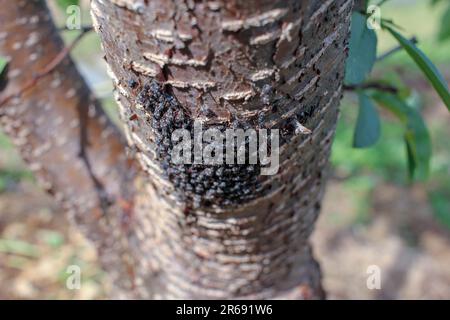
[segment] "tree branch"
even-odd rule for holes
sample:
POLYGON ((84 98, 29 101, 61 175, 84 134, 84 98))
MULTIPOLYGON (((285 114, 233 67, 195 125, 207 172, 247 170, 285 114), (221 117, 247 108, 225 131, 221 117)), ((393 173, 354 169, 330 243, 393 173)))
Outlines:
POLYGON ((369 89, 373 89, 377 90, 391 93, 396 94, 398 93, 398 88, 395 87, 384 83, 376 82, 369 82, 365 83, 356 85, 344 85, 344 90, 347 91, 353 91, 369 89))
POLYGON ((52 195, 69 216, 97 246, 103 266, 119 286, 132 288, 132 259, 127 252, 126 228, 122 229, 123 221, 129 223, 133 212, 135 169, 134 162, 127 158, 123 138, 119 131, 109 120, 71 60, 69 52, 87 30, 83 31, 71 45, 66 48, 53 22, 44 0, 38 1, 4 1, 0 16, 0 55, 9 59, 6 85, 1 94, 0 123, 2 129, 11 139, 37 178, 40 185, 52 195))
MULTIPOLYGON (((381 61, 402 50, 403 49, 400 45, 398 46, 397 46, 380 55, 380 56, 376 58, 377 62, 381 61)), ((417 44, 418 42, 417 38, 416 37, 412 37, 410 40, 412 43, 417 44)))
POLYGON ((29 89, 35 86, 39 80, 47 75, 56 69, 61 63, 70 53, 73 49, 83 37, 88 32, 92 31, 92 27, 88 28, 83 28, 81 32, 74 40, 70 45, 61 50, 55 58, 46 66, 41 70, 34 75, 33 75, 31 80, 26 83, 21 89, 16 92, 4 97, 0 101, 0 107, 6 103, 13 98, 19 96, 29 89))

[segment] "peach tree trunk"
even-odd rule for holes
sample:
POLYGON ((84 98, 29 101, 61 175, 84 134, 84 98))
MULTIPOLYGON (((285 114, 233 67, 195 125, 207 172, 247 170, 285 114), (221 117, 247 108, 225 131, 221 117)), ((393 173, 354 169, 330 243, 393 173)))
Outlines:
POLYGON ((147 297, 180 298, 322 298, 319 266, 313 259, 308 240, 320 208, 332 138, 334 133, 341 93, 352 0, 304 0, 194 1, 190 0, 112 1, 92 0, 91 10, 94 26, 100 36, 129 142, 148 179, 131 227, 134 256, 139 257, 135 266, 139 295, 147 297), (185 125, 189 128, 194 118, 219 128, 237 127, 279 128, 282 133, 280 152, 280 169, 275 176, 257 176, 259 168, 244 166, 209 168, 200 166, 178 167, 167 161, 170 133, 175 128, 185 125), (299 123, 313 131, 308 135, 295 133, 295 123, 299 123), (156 293, 149 291, 149 287, 157 288, 156 293))
MULTIPOLYGON (((162 0, 91 0, 91 12, 95 28, 100 36, 123 122, 129 148, 137 163, 127 157, 119 132, 108 121, 69 58, 31 88, 0 107, 1 127, 10 136, 45 188, 52 193, 73 220, 96 245, 102 264, 117 287, 113 293, 116 297, 135 298, 287 298, 300 299, 323 298, 319 267, 313 258, 308 240, 319 211, 327 174, 327 165, 338 113, 353 0, 230 0, 226 1, 162 0), (280 129, 280 168, 276 175, 262 176, 258 165, 227 165, 221 166, 175 165, 170 162, 171 132, 180 127, 191 129, 193 120, 201 120, 206 126, 223 130, 227 128, 255 128, 280 129), (311 130, 310 135, 298 129, 300 125, 311 130)), ((16 92, 30 77, 50 63, 63 47, 44 1, 2 1, 0 36, 0 54, 9 60, 8 78, 1 96, 16 92)))

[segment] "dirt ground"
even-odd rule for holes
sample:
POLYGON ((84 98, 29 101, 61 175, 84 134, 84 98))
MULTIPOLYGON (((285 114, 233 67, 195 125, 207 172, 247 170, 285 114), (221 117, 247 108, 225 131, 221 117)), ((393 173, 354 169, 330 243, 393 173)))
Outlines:
POLYGON ((317 257, 322 266, 324 287, 330 299, 450 299, 450 238, 447 231, 435 222, 430 209, 425 201, 426 197, 420 187, 405 189, 390 185, 383 185, 375 189, 372 196, 371 218, 369 223, 356 226, 345 222, 351 220, 347 213, 354 212, 346 201, 347 197, 338 183, 332 181, 329 185, 325 201, 325 205, 313 238, 317 257), (373 264, 381 269, 381 290, 368 290, 366 282, 368 277, 367 268, 373 264), (338 223, 335 217, 339 217, 338 223))
MULTIPOLYGON (((372 195, 372 206, 369 222, 355 225, 354 221, 355 209, 341 181, 331 180, 328 187, 323 210, 313 237, 316 255, 322 266, 324 286, 330 299, 450 299, 450 239, 447 231, 434 221, 420 187, 405 189, 390 185, 383 185, 375 189, 372 195), (381 290, 369 290, 366 285, 367 269, 371 265, 377 265, 381 271, 381 290)), ((59 299, 99 299, 106 298, 110 286, 107 279, 98 266, 95 251, 77 231, 70 227, 63 214, 54 208, 51 200, 32 183, 25 181, 0 194, 0 299, 22 298, 59 299), (72 264, 78 264, 82 270, 82 283, 80 291, 66 289, 67 267, 72 264)))

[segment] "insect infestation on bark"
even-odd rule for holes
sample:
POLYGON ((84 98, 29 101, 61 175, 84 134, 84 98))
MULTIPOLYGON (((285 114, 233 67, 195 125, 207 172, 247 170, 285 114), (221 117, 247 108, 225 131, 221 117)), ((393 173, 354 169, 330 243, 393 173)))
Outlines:
MULTIPOLYGON (((172 133, 177 129, 186 129, 190 132, 192 140, 194 139, 194 120, 187 114, 174 97, 155 81, 151 81, 143 86, 142 90, 138 93, 136 102, 142 105, 152 116, 151 125, 155 135, 157 158, 166 176, 173 184, 178 197, 182 201, 188 201, 194 209, 202 206, 217 205, 231 205, 250 200, 257 196, 261 187, 258 179, 260 172, 260 164, 226 164, 224 151, 223 156, 223 164, 212 165, 200 164, 195 164, 192 156, 190 164, 174 164, 172 160, 172 152, 174 145, 172 141, 172 133)), ((228 125, 210 125, 204 124, 203 130, 214 128, 224 134, 228 125)), ((247 127, 239 123, 235 123, 237 128, 247 127)))

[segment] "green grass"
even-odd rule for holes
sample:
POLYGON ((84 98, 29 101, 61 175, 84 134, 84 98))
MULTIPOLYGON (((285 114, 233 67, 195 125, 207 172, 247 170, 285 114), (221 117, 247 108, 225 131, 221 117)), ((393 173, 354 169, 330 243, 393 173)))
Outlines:
POLYGON ((9 140, 5 135, 0 132, 0 151, 2 158, 3 165, 0 169, 0 193, 5 191, 11 186, 23 180, 32 180, 33 176, 30 171, 26 170, 23 165, 17 152, 9 140))

